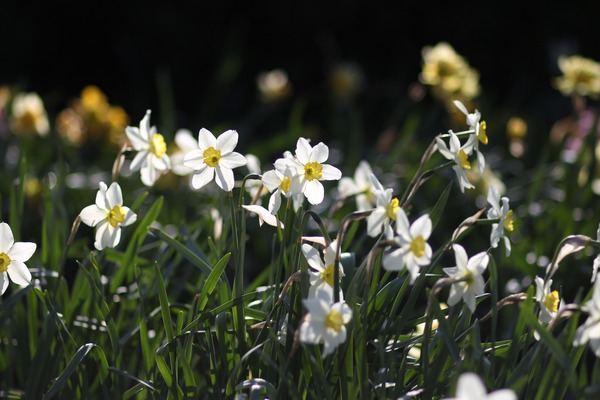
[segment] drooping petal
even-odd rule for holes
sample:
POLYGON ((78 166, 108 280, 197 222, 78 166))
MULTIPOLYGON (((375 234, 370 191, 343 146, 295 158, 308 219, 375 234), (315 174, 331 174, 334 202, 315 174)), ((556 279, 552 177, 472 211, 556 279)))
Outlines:
POLYGON ((158 179, 159 175, 158 173, 151 163, 148 163, 148 164, 142 167, 140 173, 141 171, 141 180, 144 185, 149 187, 153 186, 157 179, 158 179))
POLYGON ((320 204, 324 198, 324 187, 318 180, 314 179, 312 181, 307 181, 305 189, 304 194, 308 200, 311 204, 316 205, 320 204))
POLYGON ((8 274, 5 272, 0 272, 0 295, 3 295, 7 288, 8 288, 9 282, 8 274))
POLYGON ((204 128, 202 128, 199 132, 198 140, 198 144, 200 151, 203 151, 211 147, 216 148, 217 139, 215 137, 211 132, 204 128))
POLYGON ((317 329, 317 325, 311 321, 305 321, 300 328, 300 341, 304 343, 314 344, 318 344, 323 334, 322 329, 317 329))
POLYGON ((103 250, 106 245, 103 241, 103 236, 104 238, 105 233, 108 229, 109 224, 107 220, 102 221, 99 225, 97 225, 95 236, 95 240, 94 245, 97 250, 103 250))
POLYGON ((317 145, 313 147, 310 159, 311 162, 317 162, 321 164, 325 162, 328 158, 329 154, 329 150, 328 147, 323 143, 321 142, 317 144, 317 145))
POLYGON ((140 150, 135 156, 130 165, 130 170, 133 171, 137 171, 141 169, 144 164, 145 164, 149 154, 147 150, 140 150))
POLYGON ((0 252, 4 253, 8 253, 14 243, 14 237, 12 231, 10 227, 7 223, 3 222, 0 225, 0 252))
POLYGON ((247 164, 247 159, 241 154, 236 152, 232 152, 232 153, 222 156, 219 162, 219 165, 225 168, 232 169, 243 166, 247 164))
POLYGON ((238 142, 238 133, 234 130, 227 130, 220 135, 216 140, 216 144, 215 148, 221 151, 221 155, 226 155, 234 150, 238 142))
POLYGON ((318 271, 323 271, 325 267, 317 249, 316 249, 308 244, 303 244, 301 248, 304 255, 310 267, 318 271))
POLYGON ((259 205, 242 205, 242 209, 243 208, 252 213, 257 214, 259 218, 260 224, 266 223, 271 226, 277 227, 278 225, 282 229, 284 229, 284 224, 277 220, 276 216, 272 214, 265 208, 259 205))
POLYGON ((438 151, 447 159, 449 160, 453 160, 455 159, 455 155, 450 151, 445 143, 440 137, 436 138, 436 143, 438 151))
POLYGON ((235 183, 233 172, 232 170, 218 165, 215 169, 215 180, 218 186, 225 191, 229 192, 229 191, 233 190, 235 183))
POLYGON ((213 180, 215 172, 215 168, 207 167, 199 172, 194 174, 192 178, 192 187, 195 189, 199 189, 201 188, 213 180))
POLYGON ((113 248, 117 246, 120 240, 121 234, 121 227, 114 228, 107 223, 107 228, 103 232, 101 240, 103 248, 113 248))
POLYGON ((310 157, 313 150, 309 143, 306 139, 301 137, 297 142, 296 152, 296 156, 299 162, 303 165, 311 161, 310 157))
POLYGON ((34 253, 37 247, 36 243, 28 242, 16 242, 12 247, 7 253, 8 257, 12 260, 11 263, 12 266, 12 261, 17 261, 24 262, 29 260, 34 253))
POLYGON ((268 205, 268 209, 271 214, 276 215, 281 205, 281 195, 279 191, 274 191, 276 192, 273 192, 269 199, 268 205))
POLYGON ((80 213, 80 217, 82 222, 88 226, 95 227, 99 223, 107 218, 107 211, 99 208, 96 204, 94 204, 84 208, 80 213))
POLYGON ((328 164, 322 164, 322 175, 320 179, 323 180, 338 180, 340 179, 342 175, 341 171, 337 168, 328 164))
POLYGON ((27 286, 31 281, 32 276, 29 270, 23 262, 16 260, 11 260, 10 264, 7 271, 9 277, 11 281, 21 286, 27 286))

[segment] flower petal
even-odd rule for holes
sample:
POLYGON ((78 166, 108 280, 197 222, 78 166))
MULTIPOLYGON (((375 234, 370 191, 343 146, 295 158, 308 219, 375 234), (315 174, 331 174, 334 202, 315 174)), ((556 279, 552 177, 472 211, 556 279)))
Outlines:
POLYGON ((454 251, 456 263, 459 270, 463 271, 467 269, 468 259, 468 258, 467 254, 465 250, 461 245, 455 244, 452 247, 454 251))
POLYGON ((145 163, 146 163, 149 153, 147 150, 142 150, 137 153, 131 163, 129 167, 131 171, 136 171, 140 170, 145 163))
POLYGON ((230 170, 247 164, 246 158, 241 154, 236 152, 232 152, 232 153, 222 156, 219 162, 219 166, 230 169, 230 170))
POLYGON ((99 182, 99 189, 96 195, 95 202, 96 205, 101 209, 108 211, 110 208, 108 204, 106 196, 106 192, 108 188, 106 184, 103 182, 99 182))
POLYGON ((32 276, 29 270, 23 262, 16 260, 11 260, 10 264, 7 271, 9 277, 11 281, 21 286, 27 286, 31 281, 32 276))
POLYGON ((109 207, 111 210, 115 206, 121 206, 123 203, 122 192, 120 187, 117 182, 113 182, 109 187, 106 193, 106 196, 109 207))
POLYGON ((34 253, 37 247, 36 243, 28 242, 16 242, 12 247, 7 254, 10 259, 12 265, 12 261, 17 261, 24 262, 30 259, 34 253))
POLYGON ((318 271, 323 271, 325 268, 324 264, 321 258, 317 249, 313 247, 308 244, 303 244, 301 248, 302 252, 306 259, 310 267, 318 271))
POLYGON ((296 156, 299 162, 303 165, 311 161, 310 157, 313 150, 309 143, 306 139, 301 137, 297 142, 296 152, 296 156))
POLYGON ((5 273, 0 273, 0 295, 4 294, 4 293, 8 287, 9 281, 9 279, 7 273, 3 272, 5 273))
POLYGON ((185 129, 179 129, 176 133, 174 139, 175 143, 184 153, 199 149, 198 148, 198 143, 189 130, 185 129))
POLYGON ((326 164, 322 164, 322 175, 320 179, 323 180, 338 180, 340 179, 342 175, 341 171, 337 168, 333 166, 326 164))
POLYGON ((82 222, 87 225, 93 227, 99 223, 107 218, 107 211, 102 209, 95 204, 93 204, 84 208, 80 213, 80 217, 82 222))
POLYGON ((321 164, 325 162, 328 158, 329 153, 329 149, 328 148, 324 143, 320 142, 316 146, 312 148, 312 152, 310 156, 310 161, 313 162, 317 162, 321 164))
POLYGON ((220 135, 216 140, 216 144, 215 148, 221 151, 222 155, 228 154, 234 150, 238 142, 238 133, 234 130, 227 130, 220 135))
POLYGON ((432 228, 432 223, 430 219, 428 214, 424 214, 416 220, 414 221, 409 230, 411 237, 415 238, 418 236, 422 236, 426 241, 431 234, 432 228))
POLYGON ((215 180, 218 186, 224 190, 228 192, 232 190, 235 184, 233 172, 231 169, 218 165, 215 169, 215 180))
POLYGON ((137 214, 134 212, 129 208, 124 206, 122 209, 125 215, 125 219, 124 220, 121 224, 120 226, 127 226, 133 223, 137 220, 137 214))
POLYGON ((0 252, 6 253, 10 250, 14 243, 14 237, 11 228, 7 223, 3 222, 0 225, 0 252))
POLYGON ((281 173, 275 170, 269 170, 262 175, 262 182, 269 192, 272 192, 278 189, 281 184, 283 177, 281 173))
POLYGON ((217 140, 213 134, 211 132, 204 128, 203 128, 199 131, 198 144, 199 148, 202 152, 203 151, 211 147, 215 148, 216 146, 217 140))
POLYGON ((310 203, 314 205, 318 205, 323 201, 324 197, 324 187, 318 180, 314 179, 307 182, 304 192, 304 194, 310 203))
POLYGON ((212 181, 214 177, 215 169, 210 167, 207 167, 199 172, 194 174, 192 178, 192 187, 195 189, 200 189, 211 181, 212 181))

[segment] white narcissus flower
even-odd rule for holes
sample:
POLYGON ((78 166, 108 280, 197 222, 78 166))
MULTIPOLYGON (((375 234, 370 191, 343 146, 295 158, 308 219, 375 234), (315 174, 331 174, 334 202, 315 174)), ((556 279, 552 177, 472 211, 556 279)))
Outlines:
POLYGON ((196 171, 192 179, 192 186, 196 189, 203 187, 215 178, 217 185, 225 191, 231 191, 235 183, 232 169, 246 165, 247 161, 243 155, 233 151, 238 141, 238 133, 233 130, 228 130, 222 133, 217 139, 211 132, 204 128, 199 131, 198 145, 199 149, 191 150, 184 158, 184 165, 188 166, 196 171))
MULTIPOLYGON (((308 244, 302 244, 302 251, 309 265, 313 270, 310 271, 310 282, 311 286, 309 290, 309 297, 315 297, 318 290, 324 290, 330 293, 333 299, 334 281, 334 273, 335 257, 337 249, 337 240, 333 240, 323 251, 324 261, 321 259, 318 250, 308 244)), ((340 280, 345 275, 340 263, 339 268, 339 274, 340 280)), ((339 298, 343 300, 343 293, 340 287, 339 298)))
POLYGON ((552 278, 545 281, 540 277, 536 276, 535 280, 536 288, 536 292, 535 297, 540 307, 538 318, 541 324, 546 324, 556 317, 559 307, 560 301, 559 292, 555 290, 551 292, 552 278))
POLYGON ((398 198, 392 198, 393 189, 385 189, 373 174, 371 174, 371 181, 374 189, 373 193, 376 199, 376 206, 367 219, 367 232, 369 236, 374 237, 381 234, 382 229, 389 239, 393 236, 393 232, 390 226, 391 222, 396 220, 396 213, 400 208, 400 204, 398 198))
POLYGON ((411 276, 411 285, 415 281, 418 276, 421 267, 427 265, 431 262, 432 250, 430 246, 427 242, 432 232, 432 222, 427 213, 415 220, 411 226, 403 209, 399 208, 396 213, 396 231, 397 235, 394 239, 399 247, 383 257, 383 265, 386 270, 399 271, 405 268, 408 270, 411 276))
POLYGON ((305 138, 299 138, 296 146, 295 158, 291 158, 285 157, 275 162, 275 167, 278 171, 292 179, 292 193, 303 193, 310 203, 314 205, 320 204, 324 198, 324 187, 320 181, 325 180, 339 180, 341 177, 341 171, 335 167, 323 163, 328 159, 329 153, 328 147, 324 143, 319 143, 313 148, 305 138))
POLYGON ((243 208, 250 212, 258 215, 259 219, 259 225, 262 226, 264 222, 271 226, 277 227, 278 225, 282 229, 284 229, 284 225, 281 221, 277 220, 276 216, 272 214, 265 208, 259 205, 242 205, 242 209, 243 208))
POLYGON ((126 135, 133 148, 138 152, 131 163, 130 170, 135 171, 140 170, 142 183, 147 186, 153 186, 156 181, 162 172, 169 170, 171 166, 169 157, 167 153, 167 147, 163 135, 157 133, 156 126, 150 126, 150 117, 151 111, 147 110, 146 114, 141 121, 139 128, 130 126, 126 127, 126 135))
POLYGON ((481 379, 477 374, 470 372, 465 372, 459 377, 456 392, 456 397, 443 399, 446 400, 517 400, 517 397, 514 391, 510 389, 501 389, 488 394, 486 388, 481 379))
POLYGON ((37 247, 35 243, 27 242, 15 242, 11 227, 6 223, 2 222, 0 225, 0 295, 4 294, 9 285, 9 279, 16 284, 22 286, 27 286, 31 281, 31 274, 24 262, 28 261, 35 251, 37 247))
POLYGON ((304 305, 308 310, 308 314, 300 327, 300 341, 304 343, 317 344, 322 341, 324 345, 322 356, 323 358, 332 353, 338 345, 345 342, 347 335, 346 324, 349 323, 352 317, 352 310, 345 302, 332 303, 331 293, 323 290, 318 290, 315 297, 308 298, 303 300, 304 305))
POLYGON ((292 178, 287 176, 276 170, 271 170, 264 173, 262 177, 262 181, 267 190, 272 193, 269 199, 268 206, 269 212, 275 215, 278 211, 281 205, 281 194, 288 198, 292 196, 291 187, 292 178))
POLYGON ((457 176, 460 188, 463 193, 465 188, 470 189, 475 187, 471 184, 466 176, 465 171, 471 169, 471 165, 467 158, 472 152, 475 140, 474 136, 470 135, 466 143, 461 146, 460 141, 456 134, 449 130, 450 139, 449 140, 449 149, 446 144, 440 137, 436 138, 437 150, 447 159, 455 162, 453 168, 457 176))
POLYGON ((476 296, 483 294, 485 284, 482 275, 486 268, 489 262, 489 257, 487 253, 483 252, 477 254, 469 259, 466 252, 462 246, 454 243, 453 248, 455 254, 456 266, 451 268, 444 268, 443 270, 449 277, 462 280, 452 284, 448 300, 448 304, 452 306, 458 303, 462 298, 469 309, 474 313, 476 305, 476 296))
POLYGON ((582 309, 589 314, 584 324, 579 327, 576 332, 573 343, 574 346, 581 346, 588 342, 597 357, 600 357, 600 281, 596 280, 594 284, 594 290, 592 298, 583 305, 582 309))
POLYGON ((85 207, 80 214, 81 221, 85 224, 92 227, 96 227, 95 241, 94 245, 97 250, 102 250, 107 247, 112 248, 116 247, 120 241, 121 233, 121 227, 128 226, 136 221, 137 215, 129 208, 123 205, 123 200, 120 186, 115 181, 108 187, 104 182, 100 182, 98 191, 96 197, 95 204, 85 207))
POLYGON ((488 192, 487 199, 488 202, 491 206, 487 213, 487 219, 499 219, 499 222, 492 224, 492 229, 490 238, 491 246, 496 249, 501 238, 504 242, 506 250, 506 255, 509 256, 511 251, 511 244, 509 239, 505 234, 505 230, 512 232, 514 228, 513 219, 513 212, 509 206, 509 199, 505 197, 500 198, 500 195, 496 188, 490 187, 488 192), (500 205, 500 201, 502 201, 502 205, 500 205))
POLYGON ((488 144, 488 138, 486 134, 486 121, 480 121, 481 115, 477 109, 474 113, 469 113, 463 103, 457 100, 453 100, 455 105, 466 117, 467 124, 473 132, 473 148, 477 155, 478 164, 480 172, 483 172, 485 165, 485 159, 483 155, 479 150, 479 143, 488 144))
POLYGON ((374 192, 375 192, 376 188, 370 176, 374 174, 368 161, 362 160, 359 164, 354 174, 354 178, 344 177, 340 179, 338 186, 338 191, 343 198, 350 196, 356 196, 357 211, 363 211, 371 209, 375 207, 377 203, 377 199, 374 192))

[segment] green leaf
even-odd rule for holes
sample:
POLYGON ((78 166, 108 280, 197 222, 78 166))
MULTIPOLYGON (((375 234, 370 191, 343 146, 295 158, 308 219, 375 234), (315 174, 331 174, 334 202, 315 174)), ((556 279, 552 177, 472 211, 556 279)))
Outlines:
POLYGON ((208 296, 210 296, 213 292, 231 256, 231 253, 226 253, 217 263, 212 270, 208 276, 202 289, 200 295, 199 306, 198 310, 202 312, 208 300, 208 296))
POLYGON ((163 232, 159 229, 153 227, 149 227, 150 232, 165 242, 170 246, 176 251, 182 255, 187 259, 195 266, 201 270, 204 274, 209 275, 213 268, 208 261, 203 259, 199 256, 191 251, 184 245, 178 241, 172 238, 163 232))

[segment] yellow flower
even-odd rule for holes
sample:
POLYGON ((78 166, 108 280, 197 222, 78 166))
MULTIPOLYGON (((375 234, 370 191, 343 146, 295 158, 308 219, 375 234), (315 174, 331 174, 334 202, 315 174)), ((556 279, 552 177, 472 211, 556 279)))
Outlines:
POLYGON ((554 80, 554 86, 566 96, 574 95, 587 96, 597 98, 600 93, 600 64, 593 60, 577 55, 567 57, 563 56, 559 57, 558 64, 563 76, 559 77, 554 80))
POLYGON ((12 104, 11 127, 14 133, 18 135, 23 134, 36 134, 43 137, 47 136, 50 128, 46 112, 41 98, 35 93, 20 93, 15 96, 12 104))
POLYGON ((477 96, 480 90, 479 85, 479 76, 478 72, 470 67, 468 63, 463 57, 456 53, 452 46, 445 42, 440 42, 436 46, 423 48, 422 52, 423 62, 423 67, 420 77, 420 81, 437 89, 441 90, 440 97, 446 97, 451 94, 467 99, 471 99, 477 96))

